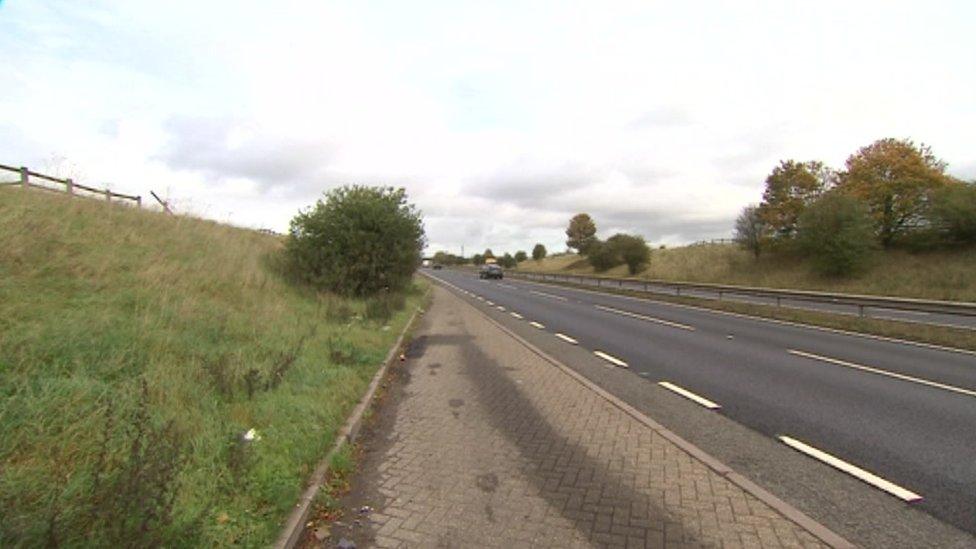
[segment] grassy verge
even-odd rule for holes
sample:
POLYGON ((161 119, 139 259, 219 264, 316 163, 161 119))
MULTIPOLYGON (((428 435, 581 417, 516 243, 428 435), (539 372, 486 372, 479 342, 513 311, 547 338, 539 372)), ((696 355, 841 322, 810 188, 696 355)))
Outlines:
MULTIPOLYGON (((779 320, 924 343, 935 345, 976 351, 976 330, 972 330, 860 317, 763 305, 680 296, 674 296, 655 294, 651 297, 642 292, 604 287, 599 292, 635 297, 646 300, 666 302, 779 320)), ((546 282, 551 284, 594 291, 599 291, 591 286, 560 282, 546 282)))
POLYGON ((363 302, 293 288, 274 273, 273 259, 282 242, 276 237, 196 219, 168 216, 92 201, 0 187, 0 546, 76 545, 265 546, 272 542, 318 460, 324 455, 422 296, 421 280, 405 295, 363 302))
MULTIPOLYGON (((650 264, 637 276, 650 279, 820 291, 962 301, 976 301, 976 248, 910 253, 904 250, 891 250, 878 253, 864 272, 848 278, 832 278, 815 275, 806 258, 786 252, 765 254, 757 260, 745 251, 732 244, 707 244, 652 250, 650 264)), ((538 261, 530 260, 520 263, 518 269, 531 272, 594 274, 593 269, 584 258, 573 254, 565 254, 538 261)), ((599 274, 609 276, 628 276, 624 265, 599 274)))

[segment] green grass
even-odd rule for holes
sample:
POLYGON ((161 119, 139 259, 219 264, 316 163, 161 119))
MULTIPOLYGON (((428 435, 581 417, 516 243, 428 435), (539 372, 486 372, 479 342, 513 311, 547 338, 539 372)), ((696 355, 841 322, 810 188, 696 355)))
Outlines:
MULTIPOLYGON (((652 250, 650 265, 637 276, 653 279, 837 292, 976 302, 976 249, 915 253, 899 250, 880 252, 864 272, 852 277, 839 279, 819 276, 813 272, 807 260, 794 254, 766 254, 757 260, 744 250, 729 244, 707 244, 652 250)), ((528 260, 519 265, 520 270, 540 272, 566 272, 591 275, 594 271, 583 258, 571 254, 547 258, 540 261, 528 260)), ((610 276, 627 276, 626 266, 620 266, 600 274, 610 276)))
POLYGON ((0 546, 85 545, 265 546, 272 542, 314 468, 421 299, 421 288, 415 286, 388 322, 366 319, 367 303, 296 289, 275 274, 273 258, 281 246, 280 238, 197 219, 168 216, 100 202, 0 187, 0 512, 0 546), (253 427, 261 439, 244 443, 240 435, 253 427))

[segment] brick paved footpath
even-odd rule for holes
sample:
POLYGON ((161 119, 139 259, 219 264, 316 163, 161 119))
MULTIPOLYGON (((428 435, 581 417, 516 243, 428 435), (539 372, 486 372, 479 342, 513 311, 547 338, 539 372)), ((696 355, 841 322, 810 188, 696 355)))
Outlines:
MULTIPOLYGON (((443 288, 435 287, 433 304, 424 318, 408 360, 397 367, 406 369, 401 392, 383 405, 360 471, 353 479, 352 505, 369 504, 375 510, 363 516, 359 533, 347 533, 360 545, 383 547, 822 547, 818 539, 727 480, 485 320, 483 315, 443 288)), ((334 526, 327 544, 334 545, 343 535, 342 524, 334 526)))

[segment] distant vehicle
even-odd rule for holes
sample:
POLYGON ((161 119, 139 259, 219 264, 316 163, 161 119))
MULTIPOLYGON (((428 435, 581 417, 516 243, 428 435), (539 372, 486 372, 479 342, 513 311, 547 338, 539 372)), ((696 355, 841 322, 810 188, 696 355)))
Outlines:
POLYGON ((503 279, 503 271, 501 267, 495 264, 486 264, 480 269, 479 274, 479 278, 484 279, 503 279))
POLYGON ((432 267, 433 270, 441 270, 443 267, 443 265, 439 264, 434 264, 432 267))

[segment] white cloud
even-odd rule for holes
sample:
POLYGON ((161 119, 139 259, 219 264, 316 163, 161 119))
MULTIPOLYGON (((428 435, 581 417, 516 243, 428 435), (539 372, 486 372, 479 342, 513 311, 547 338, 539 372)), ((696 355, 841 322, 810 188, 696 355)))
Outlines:
POLYGON ((694 5, 626 2, 571 5, 561 2, 456 2, 362 3, 131 0, 86 2, 23 0, 0 4, 0 64, 8 70, 0 95, 1 163, 39 165, 54 153, 68 158, 89 181, 145 196, 151 188, 197 213, 245 225, 284 229, 297 208, 312 203, 323 190, 345 183, 404 185, 425 214, 432 249, 527 250, 538 240, 553 250, 563 249, 563 226, 575 211, 590 211, 603 233, 637 230, 653 242, 677 243, 727 235, 740 207, 758 200, 764 176, 780 158, 820 159, 838 167, 853 150, 883 136, 908 137, 931 144, 957 174, 972 177, 976 156, 971 147, 976 111, 968 22, 976 15, 969 3, 848 3, 708 2, 694 5))

